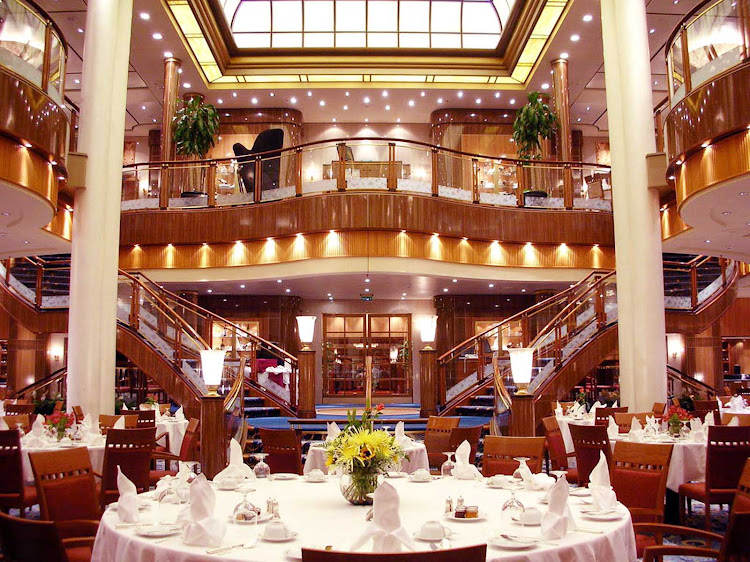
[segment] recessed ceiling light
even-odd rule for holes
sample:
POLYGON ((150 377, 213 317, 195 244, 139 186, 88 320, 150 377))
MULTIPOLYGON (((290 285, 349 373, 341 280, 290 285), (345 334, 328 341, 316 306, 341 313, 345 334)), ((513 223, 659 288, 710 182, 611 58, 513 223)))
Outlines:
POLYGON ((163 55, 165 58, 169 58, 173 57, 173 53, 170 51, 165 51, 163 54, 163 55))
POLYGON ((369 288, 365 288, 364 291, 366 292, 370 292, 370 289, 369 288))
POLYGON ((212 289, 208 289, 207 292, 207 293, 211 293, 213 292, 212 289))
POLYGON ((312 97, 313 94, 312 91, 308 91, 307 94, 308 97, 312 97))
POLYGON ((586 109, 586 111, 590 111, 591 107, 589 106, 587 106, 586 109))
POLYGON ((385 108, 386 111, 390 111, 391 107, 390 105, 386 105, 385 108))
POLYGON ((409 99, 408 104, 410 107, 414 107, 415 104, 414 100, 410 100, 409 99))
POLYGON ((364 121, 364 122, 369 123, 369 118, 365 118, 364 121))
POLYGON ((703 148, 708 148, 706 147, 710 146, 710 141, 706 141, 701 144, 702 149, 703 148))
POLYGON ((710 241, 712 240, 705 240, 705 241, 707 244, 712 242, 710 241))
POLYGON ((403 297, 407 296, 407 293, 405 292, 403 293, 402 294, 403 297))
POLYGON ((237 92, 232 92, 232 97, 236 98, 237 96, 237 92))
POLYGON ((423 91, 421 91, 420 94, 421 97, 425 97, 426 93, 423 91))
POLYGON ((582 18, 583 21, 586 22, 591 22, 593 19, 593 15, 589 14, 585 14, 582 18))
POLYGON ((725 211, 721 213, 723 214, 721 215, 727 216, 732 214, 732 212, 730 211, 725 211))
POLYGON ((481 98, 477 98, 475 101, 476 104, 481 104, 482 101, 481 98))
POLYGON ((388 97, 388 92, 389 91, 385 90, 382 92, 382 96, 384 97, 388 97))
POLYGON ((290 293, 291 291, 290 287, 289 289, 288 287, 285 291, 287 292, 285 293, 290 293))
POLYGON ((461 98, 463 97, 463 92, 461 91, 460 90, 457 94, 458 97, 461 98))
POLYGON ((671 175, 667 178, 670 180, 674 180, 677 178, 673 175, 671 175))
POLYGON ((146 12, 141 12, 139 15, 141 19, 146 21, 150 20, 150 14, 146 12))
POLYGON ((325 100, 320 100, 319 103, 320 106, 323 107, 327 104, 326 103, 325 100))
POLYGON ((6 216, 6 217, 11 215, 11 213, 7 211, 3 211, 5 212, 0 213, 2 216, 6 216))
POLYGON ((500 98, 501 94, 501 92, 495 92, 494 97, 496 98, 500 98))
POLYGON ((183 85, 183 87, 188 89, 191 88, 191 84, 187 82, 184 82, 183 85))
POLYGON ((511 105, 515 105, 516 101, 515 99, 510 99, 509 102, 511 105))
POLYGON ((83 28, 78 27, 80 28, 77 29, 78 33, 84 33, 84 32, 83 28))
POLYGON ((154 117, 152 120, 153 123, 156 123, 157 121, 156 117, 155 119, 154 117))
POLYGON ((152 38, 156 40, 160 40, 163 39, 163 35, 161 33, 157 32, 152 34, 152 38))
POLYGON ((442 104, 444 100, 442 99, 444 98, 438 98, 437 101, 438 104, 442 104))
POLYGON ((54 165, 58 165, 57 164, 56 160, 52 160, 51 159, 50 164, 54 166, 54 165))
POLYGON ((549 89, 550 86, 549 83, 544 83, 542 84, 541 85, 541 89, 545 90, 549 89))
POLYGON ((145 105, 142 105, 141 108, 142 110, 146 110, 147 109, 145 105))
POLYGON ((282 279, 277 279, 277 283, 280 284, 282 283, 282 279))
POLYGON ((348 111, 349 107, 348 109, 348 105, 344 105, 343 108, 344 111, 348 111))
POLYGON ((275 93, 273 92, 269 92, 269 97, 275 97, 275 93))
POLYGON ((521 289, 521 292, 524 293, 526 292, 526 289, 521 289))
POLYGON ((243 283, 241 286, 240 284, 240 288, 244 289, 246 287, 243 283))
POLYGON ((223 104, 223 100, 222 98, 218 98, 217 102, 220 104, 223 104))
POLYGON ((290 100, 290 103, 295 104, 297 103, 297 101, 296 97, 292 97, 290 100))
POLYGON ((649 30, 649 34, 654 34, 656 30, 652 28, 652 29, 649 30))
POLYGON ((580 40, 580 36, 577 34, 572 34, 570 38, 571 41, 576 42, 580 40))
POLYGON ((448 288, 443 288, 443 292, 448 292, 448 288))
POLYGON ((459 281, 455 278, 453 279, 452 280, 453 283, 457 283, 459 281))
POLYGON ((491 283, 487 286, 490 288, 494 288, 494 284, 492 283, 491 283))
POLYGON ((258 99, 254 97, 251 99, 251 103, 253 104, 257 104, 258 103, 258 99))
POLYGON ((578 119, 577 117, 577 122, 581 122, 582 120, 583 119, 579 117, 578 119))
POLYGON ((397 118, 396 122, 399 123, 401 122, 401 118, 399 118, 401 117, 397 118))
POLYGON ((29 244, 29 242, 30 241, 26 240, 25 239, 24 244, 29 244))
POLYGON ((563 53, 560 53, 560 58, 564 59, 568 59, 569 57, 569 53, 565 52, 561 52, 563 53))
POLYGON ((748 195, 748 192, 743 192, 745 191, 739 193, 740 196, 744 196, 748 195))
POLYGON ((334 122, 336 122, 336 118, 334 118, 336 117, 332 118, 332 122, 336 123, 334 122))
POLYGON ((76 84, 80 84, 80 79, 74 79, 74 83, 76 84))
POLYGON ((365 98, 364 96, 363 103, 368 104, 370 103, 370 98, 366 96, 365 98))
POLYGON ((346 97, 349 97, 350 96, 350 92, 348 91, 346 91, 345 94, 346 97))

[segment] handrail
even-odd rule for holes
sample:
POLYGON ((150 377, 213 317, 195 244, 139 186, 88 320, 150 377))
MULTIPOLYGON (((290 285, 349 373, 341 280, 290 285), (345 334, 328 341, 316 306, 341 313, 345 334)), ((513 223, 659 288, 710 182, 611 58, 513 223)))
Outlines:
POLYGON ((241 359, 238 369, 238 375, 235 379, 230 389, 224 397, 224 409, 226 413, 231 407, 231 406, 241 392, 244 387, 244 379, 245 359, 241 359))
POLYGON ((675 379, 679 381, 683 384, 687 385, 695 389, 701 390, 707 392, 709 399, 711 394, 717 396, 722 395, 720 391, 704 382, 686 374, 680 370, 670 365, 667 365, 667 376, 675 379))
POLYGON ((14 392, 9 395, 9 398, 17 398, 21 397, 57 382, 66 376, 68 370, 67 366, 63 366, 63 367, 55 371, 49 375, 14 392))

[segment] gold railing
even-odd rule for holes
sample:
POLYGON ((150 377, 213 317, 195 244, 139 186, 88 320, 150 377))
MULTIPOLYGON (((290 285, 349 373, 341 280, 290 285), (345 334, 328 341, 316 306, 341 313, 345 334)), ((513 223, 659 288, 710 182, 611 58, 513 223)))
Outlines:
POLYGON ((195 208, 250 204, 322 193, 362 190, 414 193, 479 204, 508 206, 599 210, 611 211, 610 167, 587 163, 507 159, 462 152, 421 142, 389 138, 368 137, 320 141, 244 157, 188 161, 149 162, 123 166, 122 211, 155 208, 195 208))
POLYGON ((704 0, 691 10, 671 35, 666 47, 666 59, 670 104, 673 106, 696 88, 744 61, 750 57, 750 3, 746 0, 704 0))

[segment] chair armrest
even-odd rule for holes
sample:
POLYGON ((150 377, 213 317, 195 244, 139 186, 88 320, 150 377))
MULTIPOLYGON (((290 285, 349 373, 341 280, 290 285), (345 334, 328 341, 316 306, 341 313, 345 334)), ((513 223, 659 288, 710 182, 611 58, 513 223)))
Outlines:
POLYGON ((102 474, 99 473, 93 470, 92 469, 92 474, 93 472, 94 476, 100 478, 98 479, 102 479, 102 474))
POLYGON ((663 520, 663 510, 659 510, 652 508, 643 508, 633 507, 628 509, 634 523, 661 523, 663 520))
POLYGON ((77 539, 91 537, 95 537, 97 533, 99 525, 99 521, 91 520, 69 520, 65 521, 59 521, 55 522, 55 526, 61 539, 77 539))
POLYGON ((635 533, 647 534, 652 533, 660 537, 666 534, 675 534, 683 536, 689 535, 715 541, 721 542, 724 538, 722 535, 700 529, 660 523, 634 523, 633 526, 635 533))
POLYGON ((165 451, 165 452, 154 451, 151 455, 151 459, 157 460, 155 459, 170 461, 180 461, 182 460, 179 456, 165 451))
POLYGON ((167 432, 163 432, 155 437, 155 442, 160 440, 161 438, 166 437, 168 441, 169 435, 169 433, 167 432))
POLYGON ((643 562, 651 562, 655 560, 663 560, 663 556, 667 555, 690 556, 710 558, 718 559, 720 555, 720 551, 711 549, 698 547, 673 545, 648 546, 644 551, 643 562))

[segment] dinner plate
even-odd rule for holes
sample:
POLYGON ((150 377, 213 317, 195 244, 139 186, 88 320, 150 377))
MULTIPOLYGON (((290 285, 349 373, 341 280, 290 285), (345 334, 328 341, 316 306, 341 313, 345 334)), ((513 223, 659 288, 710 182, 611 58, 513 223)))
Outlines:
POLYGON ((279 538, 272 538, 266 537, 262 535, 259 537, 263 540, 267 542, 278 543, 288 542, 295 539, 298 535, 298 533, 292 530, 287 537, 279 538))
MULTIPOLYGON (((150 508, 151 506, 150 502, 139 499, 138 502, 138 511, 144 511, 150 508)), ((109 504, 108 508, 112 511, 117 511, 118 507, 118 502, 114 502, 109 504)))
POLYGON ((589 489, 585 488, 571 488, 569 492, 570 497, 571 496, 578 497, 586 497, 591 496, 591 493, 589 489))
POLYGON ((484 512, 480 510, 477 518, 459 518, 455 516, 454 512, 444 514, 444 518, 451 521, 458 522, 477 522, 485 520, 486 516, 484 512))
POLYGON ((537 522, 522 522, 518 516, 512 516, 511 519, 516 523, 523 526, 528 527, 541 526, 541 516, 539 521, 537 522))
POLYGON ((491 546, 500 549, 514 551, 527 550, 537 547, 538 541, 531 539, 528 540, 524 539, 518 539, 510 540, 499 537, 493 537, 488 541, 491 546))
POLYGON ((306 476, 305 475, 304 480, 310 483, 323 483, 327 481, 327 477, 325 475, 321 478, 316 479, 306 476))
POLYGON ((408 480, 411 482, 418 483, 425 483, 432 482, 434 478, 431 474, 428 479, 416 479, 410 476, 409 476, 408 480))
POLYGON ((294 480, 298 479, 299 475, 291 473, 275 473, 277 474, 272 474, 270 477, 271 480, 279 480, 283 481, 294 480))
POLYGON ((148 525, 136 527, 135 532, 138 536, 150 538, 159 538, 172 536, 178 534, 182 531, 182 528, 174 525, 166 525, 156 524, 154 525, 148 525))
POLYGON ((581 510, 581 515, 586 518, 596 521, 613 521, 618 520, 622 518, 624 514, 618 509, 614 510, 606 510, 602 511, 586 510, 581 510))
POLYGON ((403 478, 408 477, 408 473, 406 472, 386 472, 385 476, 387 477, 385 478, 403 478))
MULTIPOLYGON (((229 522, 240 526, 245 525, 251 525, 255 523, 251 521, 236 520, 230 515, 228 518, 229 522)), ((273 515, 272 513, 261 513, 257 519, 257 523, 263 523, 271 519, 273 515)))

